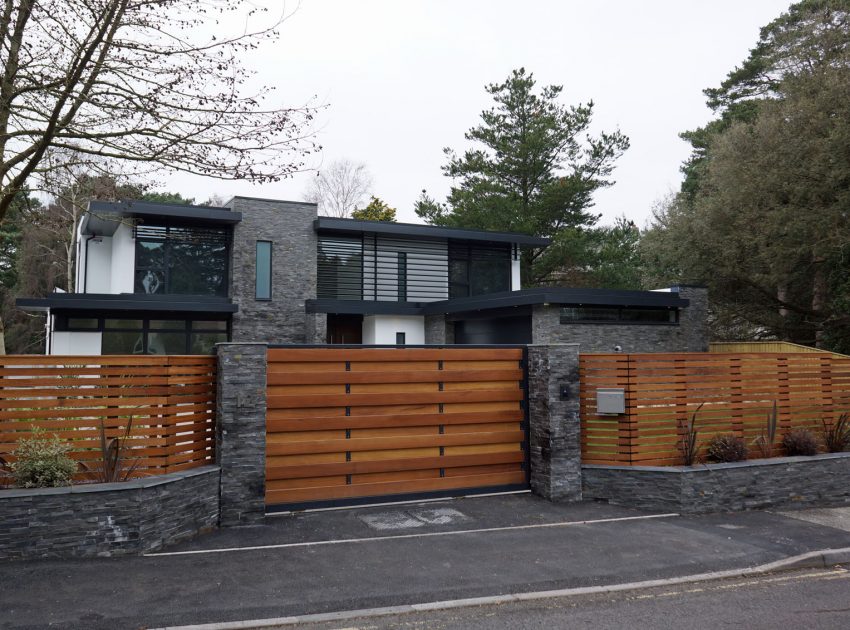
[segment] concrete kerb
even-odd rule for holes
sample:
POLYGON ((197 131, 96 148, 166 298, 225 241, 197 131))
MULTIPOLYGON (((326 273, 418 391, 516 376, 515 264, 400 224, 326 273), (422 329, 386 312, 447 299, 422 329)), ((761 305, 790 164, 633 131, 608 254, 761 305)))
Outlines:
POLYGON ((153 630, 241 630, 290 626, 299 624, 331 622, 479 606, 503 604, 526 601, 602 594, 645 589, 732 578, 741 578, 806 568, 824 568, 850 562, 850 547, 835 549, 827 549, 805 553, 753 567, 688 575, 679 577, 618 584, 510 594, 392 606, 254 620, 175 626, 153 630))

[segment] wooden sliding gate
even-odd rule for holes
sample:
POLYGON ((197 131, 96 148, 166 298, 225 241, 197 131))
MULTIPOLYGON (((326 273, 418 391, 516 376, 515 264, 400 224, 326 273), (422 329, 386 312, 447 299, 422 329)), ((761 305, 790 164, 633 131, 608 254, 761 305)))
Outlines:
POLYGON ((298 506, 409 498, 416 495, 527 488, 528 483, 525 354, 523 347, 342 348, 332 346, 315 348, 271 347, 268 352, 266 504, 283 510, 298 506))

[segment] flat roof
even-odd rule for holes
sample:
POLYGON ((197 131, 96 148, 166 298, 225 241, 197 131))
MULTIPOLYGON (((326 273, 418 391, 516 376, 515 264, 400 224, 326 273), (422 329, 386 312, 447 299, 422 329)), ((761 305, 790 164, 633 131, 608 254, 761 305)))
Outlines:
POLYGON ((232 303, 230 299, 216 296, 126 294, 62 293, 54 293, 47 297, 41 298, 17 298, 16 307, 30 311, 67 310, 99 310, 110 311, 171 312, 223 313, 234 313, 238 311, 238 306, 232 303))
POLYGON ((223 207, 188 205, 131 200, 124 200, 112 202, 94 200, 90 202, 82 221, 81 230, 83 234, 99 236, 112 236, 123 218, 131 217, 145 219, 177 219, 199 225, 232 225, 242 221, 242 214, 223 207))
POLYGON ((689 306, 689 300, 679 297, 679 292, 664 292, 624 290, 545 287, 495 293, 485 295, 450 299, 430 302, 405 302, 325 299, 306 300, 306 311, 313 313, 422 315, 459 313, 540 304, 553 304, 573 306, 603 306, 649 308, 683 308, 689 306))
POLYGON ((426 238, 437 238, 512 243, 529 246, 544 247, 550 244, 551 240, 547 238, 532 236, 525 234, 458 228, 417 224, 361 220, 330 217, 318 217, 314 223, 316 231, 326 231, 356 233, 369 233, 426 238))

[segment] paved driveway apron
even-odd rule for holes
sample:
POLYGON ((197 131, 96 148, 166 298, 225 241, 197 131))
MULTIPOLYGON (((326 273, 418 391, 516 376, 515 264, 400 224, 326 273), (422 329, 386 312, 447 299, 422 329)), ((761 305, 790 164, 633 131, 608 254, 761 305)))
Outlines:
POLYGON ((784 515, 756 512, 688 517, 653 514, 594 503, 556 505, 527 494, 521 494, 269 517, 263 526, 223 530, 151 556, 86 560, 51 560, 0 564, 0 627, 130 628, 252 619, 581 586, 600 585, 676 576, 757 565, 812 550, 850 546, 850 533, 784 515))

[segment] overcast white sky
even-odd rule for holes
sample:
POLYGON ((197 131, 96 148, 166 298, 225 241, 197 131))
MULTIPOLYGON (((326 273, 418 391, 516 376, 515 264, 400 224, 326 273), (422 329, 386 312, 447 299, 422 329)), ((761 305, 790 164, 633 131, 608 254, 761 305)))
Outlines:
MULTIPOLYGON (((483 85, 504 80, 512 69, 523 66, 534 73, 539 84, 562 84, 564 103, 595 101, 595 130, 620 129, 631 138, 631 147, 615 170, 616 185, 596 195, 596 209, 607 223, 622 214, 643 226, 655 201, 680 184, 679 166, 688 154, 688 146, 677 133, 699 126, 711 118, 701 89, 717 85, 757 42, 759 29, 789 7, 789 0, 623 0, 597 1, 409 0, 304 0, 282 28, 279 41, 265 46, 248 61, 263 82, 277 86, 276 98, 285 106, 301 105, 313 95, 328 105, 316 127, 323 152, 311 161, 316 168, 340 157, 365 162, 375 178, 374 193, 398 209, 399 221, 419 222, 411 207, 422 189, 443 200, 452 182, 441 174, 442 147, 464 148, 463 135, 490 104, 483 85)), ((224 182, 182 175, 165 179, 165 188, 204 201, 211 193, 301 200, 311 174, 303 173, 283 182, 258 186, 240 182, 224 182)))

